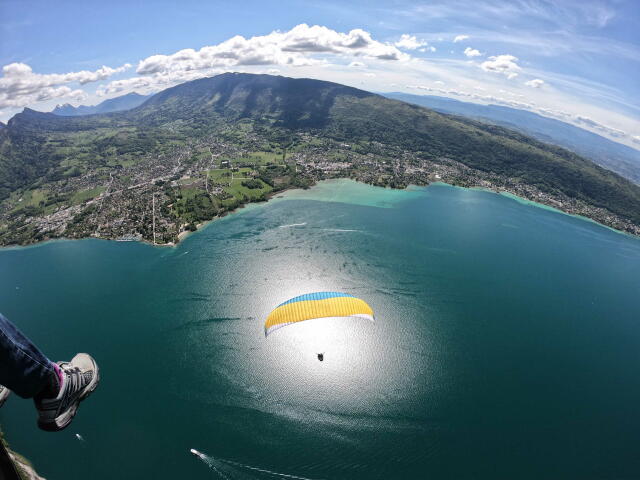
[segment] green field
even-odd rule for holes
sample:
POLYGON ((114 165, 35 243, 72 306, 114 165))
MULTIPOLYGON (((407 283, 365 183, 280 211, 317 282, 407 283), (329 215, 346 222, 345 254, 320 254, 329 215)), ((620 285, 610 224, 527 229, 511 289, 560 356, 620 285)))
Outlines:
POLYGON ((263 188, 251 189, 241 184, 245 179, 235 179, 231 182, 231 186, 225 188, 224 190, 228 193, 232 195, 239 200, 243 200, 245 198, 252 200, 259 198, 262 194, 270 192, 272 188, 261 180, 257 180, 261 183, 262 187, 263 188))
POLYGON ((210 180, 216 183, 226 183, 230 181, 232 173, 231 169, 215 169, 207 171, 210 180))
POLYGON ((46 189, 39 189, 29 190, 20 194, 14 193, 14 204, 13 213, 21 210, 25 212, 30 211, 30 214, 47 215, 52 213, 62 205, 79 204, 96 196, 106 189, 100 186, 95 188, 72 193, 55 194, 46 189))
POLYGON ((197 179, 189 177, 190 178, 182 178, 178 180, 178 183, 181 185, 188 185, 192 184, 197 181, 197 179))
POLYGON ((71 198, 72 203, 75 205, 83 203, 86 201, 96 197, 105 191, 106 187, 102 186, 99 186, 94 188, 75 192, 71 198))
POLYGON ((180 195, 182 196, 182 200, 185 200, 195 198, 198 194, 207 193, 203 190, 198 188, 192 187, 181 187, 180 190, 180 195))
POLYGON ((34 190, 29 190, 23 193, 21 198, 22 200, 17 199, 17 208, 22 208, 30 206, 35 207, 39 206, 40 202, 46 201, 49 191, 45 189, 36 189, 34 190))
MULTIPOLYGON (((237 178, 231 179, 231 173, 230 169, 218 169, 208 171, 209 177, 214 183, 230 183, 230 186, 226 186, 222 189, 230 197, 224 198, 219 198, 214 195, 207 195, 206 191, 200 187, 186 186, 181 186, 179 190, 179 196, 174 205, 174 210, 178 216, 188 222, 197 221, 199 218, 197 211, 210 205, 221 206, 227 209, 234 208, 241 204, 252 201, 260 200, 264 195, 272 190, 270 186, 258 179, 254 180, 260 184, 261 188, 249 188, 241 183, 252 178, 237 178), (225 173, 230 176, 224 177, 225 173)), ((234 174, 248 174, 252 169, 244 168, 239 172, 234 172, 234 174)))
POLYGON ((111 158, 107 161, 107 166, 113 167, 117 166, 128 167, 135 165, 138 161, 128 156, 119 156, 111 158))
POLYGON ((252 163, 258 165, 266 165, 270 163, 278 164, 282 162, 282 151, 269 152, 263 151, 257 151, 249 153, 247 157, 242 157, 232 161, 235 163, 252 163))

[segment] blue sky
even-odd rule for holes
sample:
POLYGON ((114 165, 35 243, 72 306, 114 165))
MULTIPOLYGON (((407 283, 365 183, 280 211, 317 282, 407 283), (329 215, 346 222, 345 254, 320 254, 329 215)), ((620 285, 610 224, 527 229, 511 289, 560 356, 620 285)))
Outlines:
POLYGON ((226 71, 245 71, 327 79, 374 91, 391 91, 446 96, 465 101, 509 105, 563 120, 640 149, 640 1, 451 0, 418 2, 384 1, 255 2, 251 1, 14 1, 0 0, 0 120, 5 121, 26 106, 48 112, 58 103, 91 104, 131 91, 149 93, 181 82, 226 71))

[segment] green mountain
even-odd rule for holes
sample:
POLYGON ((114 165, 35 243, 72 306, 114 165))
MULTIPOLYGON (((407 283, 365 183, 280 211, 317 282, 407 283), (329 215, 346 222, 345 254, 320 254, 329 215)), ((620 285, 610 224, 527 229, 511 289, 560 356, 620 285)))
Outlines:
POLYGON ((483 174, 498 176, 519 184, 535 187, 539 191, 570 198, 602 209, 640 226, 640 187, 578 155, 562 148, 544 143, 507 128, 444 114, 421 107, 331 82, 266 75, 229 73, 185 83, 158 93, 134 109, 97 115, 65 117, 26 109, 9 121, 6 128, 0 130, 0 200, 10 198, 14 191, 24 192, 97 171, 113 173, 151 157, 158 158, 199 139, 219 135, 231 144, 235 138, 247 138, 248 130, 256 138, 283 145, 308 134, 336 145, 357 144, 360 154, 374 153, 388 147, 397 152, 435 162, 456 162, 483 174))
POLYGON ((178 121, 197 129, 202 125, 212 125, 219 121, 237 121, 241 119, 255 119, 266 125, 295 129, 321 129, 327 126, 331 120, 332 109, 340 98, 363 98, 373 96, 373 94, 343 85, 311 79, 296 79, 277 76, 230 73, 188 82, 163 91, 153 96, 141 107, 130 112, 128 118, 146 125, 159 126, 178 121))

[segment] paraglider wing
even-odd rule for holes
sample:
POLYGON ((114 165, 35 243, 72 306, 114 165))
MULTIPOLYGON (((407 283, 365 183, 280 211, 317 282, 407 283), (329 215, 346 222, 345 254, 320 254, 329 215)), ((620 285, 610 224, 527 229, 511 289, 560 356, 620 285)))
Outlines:
POLYGON ((336 292, 316 292, 295 297, 277 306, 268 316, 264 326, 266 336, 279 328, 295 323, 306 320, 329 317, 357 317, 374 320, 373 310, 367 303, 360 299, 348 294, 336 292))

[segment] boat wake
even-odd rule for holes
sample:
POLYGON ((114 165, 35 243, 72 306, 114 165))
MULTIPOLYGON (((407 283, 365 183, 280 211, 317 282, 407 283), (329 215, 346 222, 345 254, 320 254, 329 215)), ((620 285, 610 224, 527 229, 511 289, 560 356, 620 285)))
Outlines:
POLYGON ((304 223, 297 223, 284 225, 280 225, 279 228, 288 228, 292 227, 303 226, 307 225, 307 222, 302 222, 304 223))
POLYGON ((227 480, 231 480, 229 476, 224 473, 215 465, 214 460, 203 453, 197 450, 192 448, 190 449, 190 453, 197 457, 211 469, 215 471, 222 479, 227 480))
POLYGON ((316 480, 306 477, 278 472, 245 464, 226 459, 209 456, 195 449, 191 449, 190 452, 197 457, 224 479, 229 479, 231 478, 220 469, 220 464, 224 464, 241 469, 249 470, 276 477, 298 480, 316 480))

